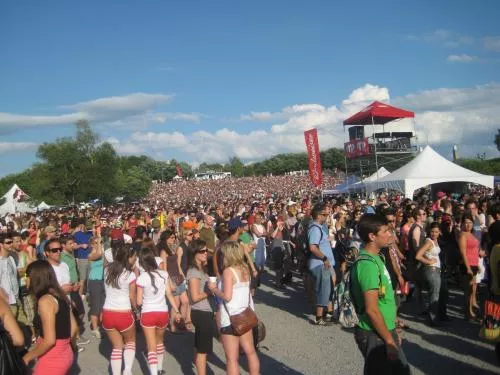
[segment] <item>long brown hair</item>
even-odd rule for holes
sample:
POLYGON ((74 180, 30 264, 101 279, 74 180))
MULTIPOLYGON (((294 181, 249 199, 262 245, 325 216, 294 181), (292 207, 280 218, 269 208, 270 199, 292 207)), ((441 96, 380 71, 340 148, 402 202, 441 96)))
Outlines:
POLYGON ((125 270, 126 271, 131 272, 131 267, 129 264, 129 258, 135 254, 131 246, 122 242, 118 242, 113 245, 113 262, 109 264, 106 270, 106 274, 105 283, 117 289, 119 288, 118 281, 119 278, 125 270))
POLYGON ((61 299, 65 299, 66 295, 59 285, 55 272, 49 262, 45 260, 36 260, 27 267, 26 273, 30 280, 30 284, 29 289, 34 295, 37 301, 43 296, 47 294, 50 294, 61 299))

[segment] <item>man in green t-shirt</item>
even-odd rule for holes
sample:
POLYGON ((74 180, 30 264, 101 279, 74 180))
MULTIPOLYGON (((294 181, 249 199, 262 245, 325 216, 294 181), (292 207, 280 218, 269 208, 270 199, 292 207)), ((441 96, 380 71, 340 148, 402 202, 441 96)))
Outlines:
POLYGON ((392 235, 385 218, 375 215, 364 215, 358 223, 358 234, 365 245, 351 271, 351 292, 358 316, 359 322, 355 330, 355 339, 360 350, 365 359, 364 374, 410 374, 410 368, 401 347, 401 340, 396 330, 396 304, 389 274, 379 253, 381 248, 388 246, 392 235))

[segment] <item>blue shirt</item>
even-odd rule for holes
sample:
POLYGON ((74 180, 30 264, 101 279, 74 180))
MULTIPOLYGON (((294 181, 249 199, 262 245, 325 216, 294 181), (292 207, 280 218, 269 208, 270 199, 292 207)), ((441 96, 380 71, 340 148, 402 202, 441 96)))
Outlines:
POLYGON ((366 214, 368 215, 372 215, 376 214, 375 208, 372 206, 367 206, 366 210, 366 214))
POLYGON ((89 245, 86 249, 80 248, 76 249, 75 257, 79 259, 87 259, 90 252, 91 252, 91 248, 89 242, 90 242, 90 238, 92 237, 92 233, 91 231, 81 232, 83 231, 79 231, 74 234, 74 238, 77 245, 85 244, 89 245))
MULTIPOLYGON (((330 243, 328 239, 329 233, 326 225, 321 225, 313 221, 308 228, 308 240, 310 245, 318 245, 320 250, 328 259, 332 267, 335 266, 335 261, 330 243)), ((313 269, 319 266, 323 266, 323 261, 315 256, 311 254, 308 265, 308 269, 313 269)))

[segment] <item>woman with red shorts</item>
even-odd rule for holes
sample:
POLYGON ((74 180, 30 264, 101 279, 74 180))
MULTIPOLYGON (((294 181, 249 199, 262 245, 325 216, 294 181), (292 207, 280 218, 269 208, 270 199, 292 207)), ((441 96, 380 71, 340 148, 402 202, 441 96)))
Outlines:
POLYGON ((143 329, 148 351, 148 362, 151 374, 163 374, 164 338, 164 333, 169 321, 169 314, 165 296, 167 297, 171 306, 173 307, 176 320, 180 320, 180 312, 175 306, 175 302, 170 289, 170 285, 168 281, 168 273, 158 267, 154 251, 148 247, 142 249, 139 255, 139 265, 144 270, 137 279, 137 305, 142 307, 141 320, 141 325, 143 329))
POLYGON ((121 244, 116 246, 113 258, 113 262, 106 267, 104 274, 106 296, 102 316, 102 327, 104 328, 113 347, 110 360, 113 375, 121 375, 122 359, 123 354, 124 366, 124 375, 130 375, 135 356, 135 344, 136 334, 132 307, 136 308, 136 276, 132 270, 131 264, 135 263, 135 255, 131 247, 125 244, 121 244))

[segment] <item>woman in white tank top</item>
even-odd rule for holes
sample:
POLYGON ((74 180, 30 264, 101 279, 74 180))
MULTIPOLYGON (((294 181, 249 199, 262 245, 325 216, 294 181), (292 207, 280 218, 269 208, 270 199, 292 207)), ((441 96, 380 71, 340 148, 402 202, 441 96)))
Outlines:
POLYGON ((208 286, 212 293, 221 299, 227 307, 220 307, 221 312, 220 317, 221 337, 226 356, 228 374, 239 374, 239 348, 241 347, 247 357, 249 368, 250 375, 256 375, 260 373, 260 364, 259 359, 254 347, 253 336, 252 330, 240 336, 233 335, 230 330, 224 329, 230 326, 230 320, 229 315, 239 314, 249 306, 254 309, 253 301, 250 295, 250 271, 245 261, 245 255, 238 242, 232 241, 226 241, 222 246, 222 251, 224 254, 224 261, 225 269, 222 276, 222 290, 218 289, 216 283, 209 281, 208 286))
POLYGON ((422 271, 424 280, 428 288, 430 304, 429 315, 430 321, 432 325, 439 325, 439 296, 441 285, 441 264, 439 256, 440 252, 440 248, 438 244, 438 240, 440 233, 439 223, 433 222, 430 226, 430 236, 426 239, 424 243, 418 250, 416 256, 416 260, 422 263, 423 267, 422 271))

